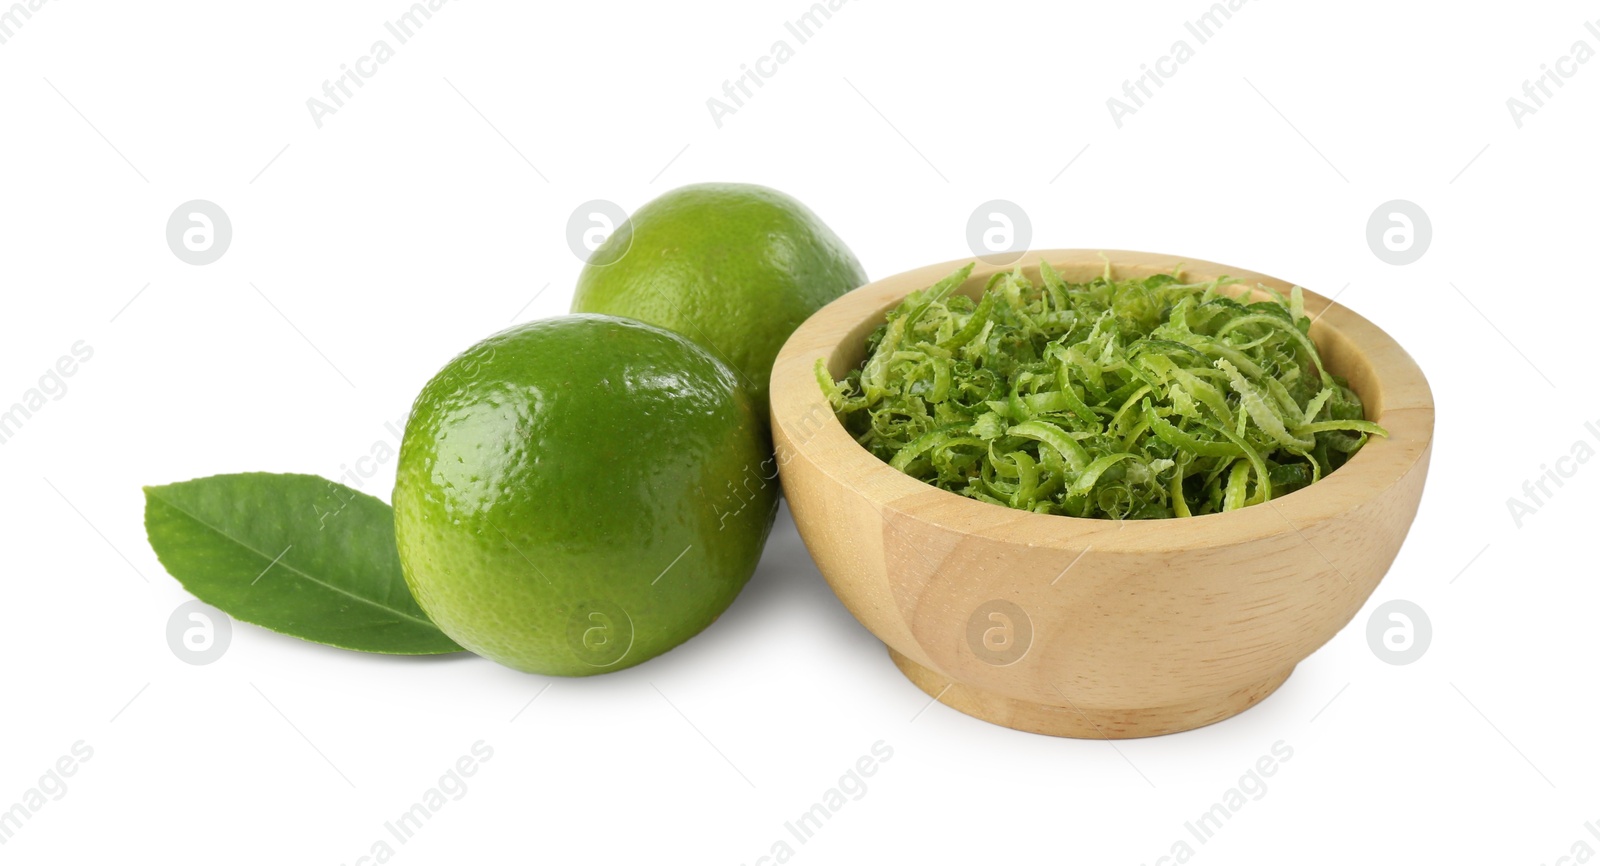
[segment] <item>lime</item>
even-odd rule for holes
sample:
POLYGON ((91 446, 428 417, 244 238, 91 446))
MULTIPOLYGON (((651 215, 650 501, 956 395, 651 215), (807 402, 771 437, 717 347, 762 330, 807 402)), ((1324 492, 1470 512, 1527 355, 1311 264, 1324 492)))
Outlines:
POLYGON ((737 371, 765 419, 770 368, 782 344, 803 321, 823 305, 867 281, 862 268, 847 246, 804 204, 776 190, 749 184, 712 183, 687 186, 670 191, 644 205, 597 249, 579 277, 572 311, 626 316, 667 328, 695 340, 737 371))
POLYGON ((578 677, 632 666, 672 649, 704 629, 730 605, 755 568, 775 514, 777 495, 763 423, 732 371, 690 340, 654 326, 610 316, 577 315, 527 323, 492 336, 452 360, 427 384, 416 400, 402 440, 393 500, 399 551, 405 577, 418 603, 444 632, 467 649, 521 671, 578 677))

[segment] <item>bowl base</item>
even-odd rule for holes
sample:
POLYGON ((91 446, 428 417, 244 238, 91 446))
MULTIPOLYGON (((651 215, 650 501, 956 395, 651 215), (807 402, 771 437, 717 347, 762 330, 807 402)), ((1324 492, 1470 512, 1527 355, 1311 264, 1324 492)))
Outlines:
POLYGON ((1257 704, 1272 693, 1292 674, 1293 666, 1254 684, 1190 702, 1157 707, 1114 709, 1073 707, 1065 698, 1063 706, 1033 703, 985 691, 951 680, 889 648, 892 661, 912 683, 939 702, 968 715, 1001 726, 1045 735, 1089 739, 1120 739, 1146 737, 1191 730, 1229 718, 1257 704))

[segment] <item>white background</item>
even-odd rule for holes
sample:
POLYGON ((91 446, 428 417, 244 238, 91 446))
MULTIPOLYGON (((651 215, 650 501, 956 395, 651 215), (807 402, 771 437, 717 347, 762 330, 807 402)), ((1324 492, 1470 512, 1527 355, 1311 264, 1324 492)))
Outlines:
MULTIPOLYGON (((847 3, 803 46, 783 28, 806 4, 447 4, 319 130, 305 105, 406 9, 394 3, 52 3, 1 44, 0 406, 9 406, 80 339, 95 355, 0 451, 5 595, 0 607, 0 809, 14 802, 79 739, 94 749, 68 787, 0 848, 7 862, 169 861, 351 864, 478 739, 495 750, 468 788, 395 853, 398 862, 753 862, 787 838, 800 862, 1068 862, 1153 865, 1183 838, 1201 863, 1448 862, 1555 864, 1581 841, 1600 849, 1594 674, 1596 460, 1517 527, 1506 502, 1600 423, 1593 363, 1598 62, 1589 62, 1518 129, 1505 102, 1582 39, 1598 50, 1595 4, 1248 3, 1204 46, 1183 28, 1206 4, 847 3), (144 543, 141 486, 245 469, 342 475, 391 436, 419 387, 450 356, 508 323, 564 313, 581 263, 566 244, 566 220, 580 202, 603 197, 632 210, 670 187, 705 180, 761 182, 799 197, 849 242, 873 278, 966 255, 965 222, 980 201, 1008 198, 1031 215, 1034 246, 1148 249, 1237 264, 1332 294, 1397 337, 1429 374, 1439 408, 1432 474, 1410 539, 1365 611, 1261 706, 1210 729, 1117 744, 1017 734, 929 704, 827 590, 784 513, 749 589, 703 636, 651 663, 598 679, 549 681, 471 657, 395 659, 331 650, 238 624, 226 656, 203 668, 177 660, 164 639, 168 617, 187 597, 144 543), (209 267, 180 263, 162 236, 169 213, 188 199, 216 201, 233 219, 233 246, 209 267), (1414 200, 1432 216, 1433 246, 1412 266, 1385 265, 1366 245, 1365 222, 1382 201, 1414 200), (1399 597, 1426 609, 1435 637, 1421 661, 1397 667, 1376 658, 1364 635, 1371 608, 1399 597), (804 846, 784 831, 880 739, 894 752, 868 786, 804 846), (1294 751, 1267 788, 1203 845, 1184 830, 1280 740, 1294 751), (1182 38, 1196 54, 1119 130, 1105 102, 1182 38), (716 126, 705 102, 783 38, 796 50, 745 106, 716 126)), ((361 488, 387 499, 393 462, 379 464, 361 488)))

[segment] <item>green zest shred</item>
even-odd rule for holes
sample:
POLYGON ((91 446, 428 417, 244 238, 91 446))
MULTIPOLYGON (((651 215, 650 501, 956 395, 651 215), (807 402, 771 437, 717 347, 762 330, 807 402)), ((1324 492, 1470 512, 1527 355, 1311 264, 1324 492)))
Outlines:
POLYGON ((1047 514, 1117 519, 1179 517, 1228 511, 1263 502, 1311 484, 1336 469, 1383 428, 1365 419, 1362 401, 1344 380, 1327 371, 1311 339, 1298 286, 1286 297, 1270 289, 1271 300, 1245 304, 1218 291, 1235 280, 1185 283, 1180 270, 1141 279, 1114 280, 1109 263, 1103 275, 1085 284, 1068 284, 1044 261, 1037 286, 1018 270, 994 275, 976 301, 956 291, 973 271, 971 264, 902 302, 868 338, 866 362, 836 382, 819 358, 815 375, 842 424, 867 449, 892 467, 935 486, 985 502, 1047 514))

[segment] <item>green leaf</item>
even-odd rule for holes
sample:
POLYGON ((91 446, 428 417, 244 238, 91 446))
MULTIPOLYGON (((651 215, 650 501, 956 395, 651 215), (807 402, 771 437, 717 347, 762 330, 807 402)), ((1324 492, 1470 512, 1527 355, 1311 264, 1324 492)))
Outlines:
POLYGON ((211 477, 146 489, 145 523, 150 543, 165 568, 194 596, 239 620, 310 641, 352 650, 397 654, 435 654, 462 651, 431 622, 410 595, 399 564, 391 507, 375 498, 315 475, 247 473, 211 477))

